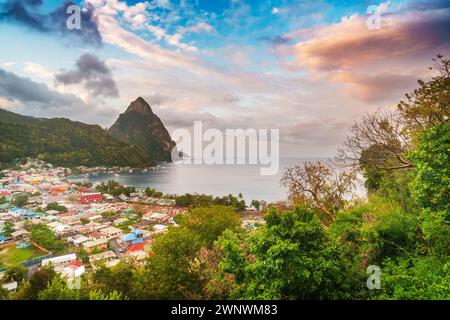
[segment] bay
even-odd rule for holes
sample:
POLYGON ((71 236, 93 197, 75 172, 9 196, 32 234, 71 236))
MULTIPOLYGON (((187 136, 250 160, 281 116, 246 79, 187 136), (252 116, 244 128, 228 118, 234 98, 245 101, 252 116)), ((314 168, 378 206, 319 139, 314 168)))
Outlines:
POLYGON ((280 186, 280 179, 285 168, 308 161, 317 161, 322 159, 290 158, 281 158, 278 173, 274 175, 260 175, 260 165, 208 165, 204 164, 196 165, 175 164, 169 163, 165 164, 161 164, 156 167, 145 172, 141 169, 135 169, 131 172, 127 171, 116 174, 103 173, 95 174, 90 174, 87 178, 79 179, 71 179, 72 181, 83 180, 95 183, 107 182, 109 180, 114 180, 122 184, 139 188, 143 188, 150 187, 167 194, 176 194, 195 193, 222 196, 230 194, 237 196, 240 192, 248 204, 254 199, 272 202, 287 199, 287 190, 280 186))

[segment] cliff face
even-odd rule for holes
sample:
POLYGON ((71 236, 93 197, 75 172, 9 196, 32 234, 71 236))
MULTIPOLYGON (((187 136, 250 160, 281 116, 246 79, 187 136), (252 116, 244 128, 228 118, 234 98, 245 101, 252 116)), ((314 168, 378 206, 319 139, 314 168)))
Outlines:
POLYGON ((151 159, 158 161, 171 161, 170 153, 175 145, 163 123, 158 116, 154 114, 149 104, 142 98, 140 97, 132 102, 125 112, 121 114, 112 127, 108 130, 109 134, 118 139, 138 146, 144 150, 149 155, 151 159))

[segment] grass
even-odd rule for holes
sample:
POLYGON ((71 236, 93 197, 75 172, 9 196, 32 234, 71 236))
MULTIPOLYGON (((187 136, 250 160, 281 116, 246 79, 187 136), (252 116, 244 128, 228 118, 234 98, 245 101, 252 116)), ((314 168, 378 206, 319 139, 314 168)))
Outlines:
POLYGON ((41 251, 34 247, 19 249, 14 246, 10 246, 2 249, 0 249, 0 268, 17 265, 28 260, 45 255, 45 253, 41 251))

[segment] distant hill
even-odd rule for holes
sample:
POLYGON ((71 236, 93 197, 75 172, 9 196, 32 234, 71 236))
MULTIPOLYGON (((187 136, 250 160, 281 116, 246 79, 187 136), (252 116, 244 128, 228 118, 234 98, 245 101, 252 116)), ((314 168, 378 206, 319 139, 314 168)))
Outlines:
POLYGON ((172 140, 167 130, 158 116, 154 114, 149 104, 140 96, 139 98, 132 102, 126 111, 120 115, 118 119, 108 131, 110 134, 118 139, 140 147, 149 154, 152 159, 162 161, 171 161, 171 152, 175 144, 172 140))
POLYGON ((0 108, 0 121, 13 123, 30 125, 31 124, 39 124, 42 119, 22 115, 5 110, 0 108))
POLYGON ((141 148, 116 139, 98 125, 90 125, 61 118, 49 119, 40 119, 21 115, 0 109, 0 162, 8 163, 15 159, 26 157, 34 157, 56 165, 70 167, 85 165, 86 166, 119 166, 142 167, 154 165, 153 159, 141 148))

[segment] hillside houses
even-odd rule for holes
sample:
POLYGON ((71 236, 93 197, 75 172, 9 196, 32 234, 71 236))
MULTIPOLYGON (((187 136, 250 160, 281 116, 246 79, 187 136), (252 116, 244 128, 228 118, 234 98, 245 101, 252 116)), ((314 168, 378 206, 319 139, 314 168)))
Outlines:
POLYGON ((135 263, 140 263, 148 256, 153 236, 166 231, 176 215, 187 213, 187 209, 175 207, 172 199, 149 199, 144 192, 115 196, 99 192, 89 184, 85 186, 67 181, 67 176, 72 170, 50 166, 40 161, 33 160, 17 168, 2 171, 3 176, 0 181, 0 244, 27 247, 33 242, 32 227, 38 225, 46 228, 63 246, 56 255, 49 250, 41 253, 44 259, 33 261, 33 270, 50 265, 65 278, 73 280, 85 273, 95 269, 100 264, 111 268, 121 261, 129 259, 135 263), (76 253, 85 250, 89 256, 89 262, 85 259, 86 266, 76 253), (15 205, 14 199, 24 196, 25 201, 19 205, 15 205), (5 235, 5 225, 12 230, 5 235))

